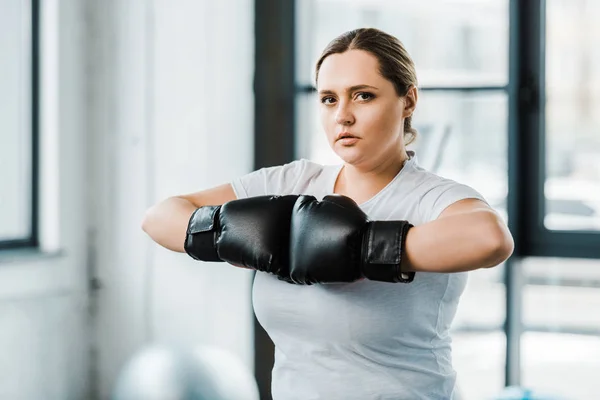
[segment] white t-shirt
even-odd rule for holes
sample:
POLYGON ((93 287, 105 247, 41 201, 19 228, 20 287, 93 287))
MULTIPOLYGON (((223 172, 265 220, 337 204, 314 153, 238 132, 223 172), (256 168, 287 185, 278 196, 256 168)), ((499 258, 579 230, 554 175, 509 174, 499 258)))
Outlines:
MULTIPOLYGON (((452 365, 449 330, 460 297, 466 285, 467 273, 429 273, 417 272, 413 283, 389 283, 364 280, 348 284, 319 284, 308 286, 287 283, 270 274, 257 273, 253 285, 253 305, 257 318, 275 344, 275 362, 272 374, 272 394, 274 400, 310 400, 314 399, 373 400, 447 400, 452 398, 457 377, 452 365)), ((410 158, 395 178, 375 196, 359 205, 371 220, 407 220, 416 226, 436 219, 444 209, 456 201, 467 198, 485 199, 478 192, 467 186, 428 172, 418 165, 416 155, 409 151, 410 158)), ((233 181, 232 185, 238 198, 266 195, 307 194, 320 198, 332 193, 341 165, 322 165, 302 159, 280 166, 260 169, 233 181)))

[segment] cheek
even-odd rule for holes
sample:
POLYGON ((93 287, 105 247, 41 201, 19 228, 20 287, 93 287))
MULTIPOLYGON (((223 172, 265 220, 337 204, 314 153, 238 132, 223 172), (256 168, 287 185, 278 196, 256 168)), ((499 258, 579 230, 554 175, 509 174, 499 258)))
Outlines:
POLYGON ((367 111, 363 116, 364 128, 370 131, 375 132, 381 135, 390 135, 398 132, 401 126, 401 117, 398 115, 397 110, 389 108, 380 108, 378 109, 372 109, 367 111))
POLYGON ((328 109, 322 108, 319 111, 321 125, 328 137, 335 134, 335 130, 336 126, 335 121, 335 117, 332 111, 328 109))

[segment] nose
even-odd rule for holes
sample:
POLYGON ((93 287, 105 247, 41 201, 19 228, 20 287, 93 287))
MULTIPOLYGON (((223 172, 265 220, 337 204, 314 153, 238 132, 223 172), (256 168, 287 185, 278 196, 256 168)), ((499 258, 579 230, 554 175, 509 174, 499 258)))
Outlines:
POLYGON ((354 123, 354 117, 351 110, 349 106, 348 106, 343 102, 339 102, 339 104, 336 113, 336 123, 340 125, 346 126, 350 125, 354 123))

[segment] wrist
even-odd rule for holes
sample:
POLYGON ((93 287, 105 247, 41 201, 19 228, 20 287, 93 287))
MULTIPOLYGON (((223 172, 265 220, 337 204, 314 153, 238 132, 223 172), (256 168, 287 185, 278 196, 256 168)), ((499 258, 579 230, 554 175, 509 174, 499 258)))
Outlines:
POLYGON ((191 257, 197 260, 206 261, 222 261, 218 254, 216 247, 216 240, 220 229, 219 216, 221 206, 204 206, 195 210, 192 214, 189 221, 185 239, 184 248, 185 252, 191 257))
POLYGON ((407 221, 368 221, 366 231, 363 236, 362 263, 361 269, 363 274, 367 279, 386 282, 397 282, 410 283, 414 278, 414 273, 406 269, 406 255, 405 246, 407 233, 414 226, 407 221))

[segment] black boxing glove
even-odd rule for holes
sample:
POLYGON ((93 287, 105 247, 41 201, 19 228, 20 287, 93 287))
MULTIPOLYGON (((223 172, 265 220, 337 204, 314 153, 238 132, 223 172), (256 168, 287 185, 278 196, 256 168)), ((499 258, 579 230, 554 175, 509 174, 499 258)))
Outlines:
POLYGON ((290 278, 293 282, 303 284, 353 282, 364 277, 370 280, 389 282, 411 282, 414 278, 414 272, 402 272, 401 265, 403 260, 406 235, 412 225, 406 221, 369 221, 366 215, 352 199, 339 195, 325 196, 321 202, 312 196, 300 196, 294 206, 291 224, 290 278))
POLYGON ((226 203, 221 206, 204 206, 195 210, 189 220, 184 247, 186 253, 196 260, 211 261, 224 261, 232 264, 270 273, 285 277, 289 275, 289 246, 290 224, 293 207, 298 196, 289 195, 287 196, 261 196, 235 200, 226 203))

